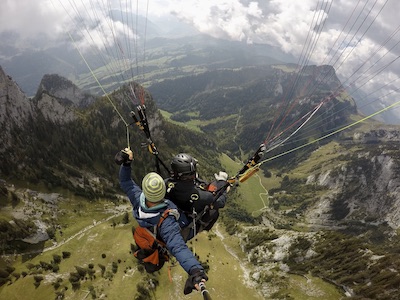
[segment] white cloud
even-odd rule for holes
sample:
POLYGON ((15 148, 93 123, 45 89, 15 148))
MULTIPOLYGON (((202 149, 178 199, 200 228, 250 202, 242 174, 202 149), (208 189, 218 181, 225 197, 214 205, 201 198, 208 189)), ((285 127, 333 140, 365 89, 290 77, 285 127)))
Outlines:
POLYGON ((0 32, 7 31, 16 31, 20 34, 22 38, 33 37, 39 34, 46 34, 51 36, 61 31, 61 22, 64 18, 65 12, 61 10, 55 10, 50 1, 46 0, 37 1, 23 0, 14 1, 16 0, 3 0, 1 5, 0 16, 0 32))
POLYGON ((237 1, 194 1, 192 8, 188 10, 186 6, 173 8, 170 11, 177 16, 181 20, 194 26, 201 32, 211 35, 215 37, 231 39, 239 41, 245 41, 251 38, 252 34, 259 20, 262 16, 262 12, 259 8, 257 2, 251 2, 246 6, 237 1))

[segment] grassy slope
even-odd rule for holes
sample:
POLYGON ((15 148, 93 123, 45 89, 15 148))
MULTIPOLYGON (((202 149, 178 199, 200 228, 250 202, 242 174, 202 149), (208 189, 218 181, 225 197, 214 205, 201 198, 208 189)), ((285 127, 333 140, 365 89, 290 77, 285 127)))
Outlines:
POLYGON ((55 282, 54 276, 59 276, 64 279, 62 284, 70 287, 66 293, 66 299, 72 299, 83 298, 88 286, 92 285, 98 290, 104 289, 105 293, 109 295, 109 299, 116 299, 116 292, 120 293, 121 299, 130 299, 129 295, 135 291, 129 288, 121 289, 121 283, 129 277, 134 281, 139 279, 140 275, 138 271, 134 272, 129 276, 125 275, 123 271, 126 268, 135 268, 135 263, 132 257, 129 253, 131 238, 130 231, 131 225, 118 226, 113 229, 111 225, 113 221, 108 221, 92 228, 64 245, 54 250, 48 251, 24 262, 22 257, 17 258, 14 265, 19 272, 26 270, 26 263, 38 264, 41 261, 50 262, 55 254, 61 255, 62 251, 67 251, 71 252, 71 257, 62 260, 58 273, 52 276, 48 275, 53 273, 43 272, 45 279, 37 289, 33 286, 34 278, 30 275, 19 279, 11 285, 3 286, 0 291, 0 298, 5 299, 54 299, 54 289, 50 283, 55 282), (74 293, 68 280, 70 272, 75 272, 75 266, 86 267, 89 263, 93 263, 95 267, 97 278, 101 278, 93 281, 88 280, 82 283, 81 289, 74 293), (102 264, 110 271, 112 261, 117 261, 121 258, 121 262, 118 267, 118 271, 112 282, 108 281, 100 277, 100 269, 97 264, 102 264), (101 257, 102 253, 106 254, 106 258, 101 257), (107 288, 111 283, 113 288, 107 288))
MULTIPOLYGON (((131 299, 136 292, 136 285, 145 275, 136 270, 136 261, 129 252, 132 240, 131 235, 131 227, 135 222, 131 220, 130 224, 112 227, 113 219, 101 223, 99 218, 96 225, 54 250, 46 251, 35 257, 30 258, 18 256, 13 263, 17 273, 28 271, 27 263, 37 264, 41 261, 50 262, 55 254, 60 255, 64 251, 71 251, 71 257, 62 260, 59 272, 54 274, 46 271, 42 274, 45 278, 38 288, 34 287, 33 274, 19 279, 12 284, 0 287, 0 299, 55 299, 54 289, 51 283, 55 281, 57 276, 63 278, 62 286, 68 286, 66 293, 66 299, 84 299, 88 291, 89 286, 93 286, 98 297, 103 293, 110 299, 131 299), (68 280, 70 272, 75 272, 75 266, 87 267, 89 263, 94 264, 96 272, 96 279, 83 281, 80 289, 74 293, 68 280), (99 264, 106 266, 106 270, 110 272, 112 263, 119 261, 118 270, 111 281, 100 276, 99 264), (102 258, 102 253, 106 254, 106 258, 102 258)), ((246 276, 243 268, 248 268, 245 262, 245 254, 240 251, 239 242, 237 238, 224 233, 223 244, 220 237, 214 235, 209 238, 208 233, 202 233, 190 247, 194 247, 202 262, 207 260, 210 266, 208 288, 212 296, 217 299, 236 299, 244 297, 248 299, 261 299, 254 289, 246 285, 246 276)), ((161 285, 157 288, 156 295, 157 299, 197 299, 201 296, 197 292, 185 297, 182 292, 186 274, 179 266, 172 268, 173 281, 169 283, 167 268, 163 268, 161 275, 157 277, 161 285)), ((301 277, 293 277, 290 293, 297 299, 305 299, 306 292, 304 281, 301 277)), ((88 223, 86 213, 81 220, 77 214, 71 223, 69 234, 75 234, 77 230, 71 230, 86 227, 88 223)), ((327 295, 326 291, 332 289, 330 285, 319 283, 316 289, 321 294, 327 295)), ((239 187, 254 186, 252 181, 249 181, 239 187)), ((117 224, 123 217, 119 216, 114 219, 117 224)), ((223 230, 219 225, 216 229, 223 234, 223 230)), ((105 205, 106 210, 109 211, 109 205, 105 205)), ((69 232, 65 231, 64 239, 69 232)), ((325 299, 338 299, 328 297, 325 299)), ((257 179, 253 183, 257 184, 257 179)))
MULTIPOLYGON (((261 170, 256 176, 253 176, 243 183, 240 184, 238 188, 242 196, 243 201, 249 213, 254 213, 268 205, 268 201, 265 188, 259 183, 264 181, 261 170)), ((224 166, 229 176, 235 176, 237 172, 241 169, 242 165, 241 163, 233 161, 227 155, 222 155, 221 158, 222 165, 224 166)))
MULTIPOLYGON (((195 248, 196 254, 200 255, 200 260, 204 261, 208 260, 210 268, 208 272, 209 280, 207 283, 207 287, 213 299, 236 299, 246 297, 246 299, 261 299, 257 292, 246 284, 246 280, 245 275, 241 266, 242 262, 232 256, 224 246, 218 236, 213 235, 210 240, 208 233, 201 233, 195 242, 188 245, 195 248)), ((160 286, 157 292, 157 299, 168 299, 172 300, 179 299, 197 299, 201 298, 200 294, 195 292, 188 296, 184 296, 182 292, 187 275, 180 267, 172 269, 173 282, 168 282, 167 270, 163 269, 163 276, 160 277, 160 286)))
MULTIPOLYGON (((280 295, 289 295, 294 299, 300 300, 311 299, 320 299, 333 300, 340 299, 344 296, 335 286, 326 282, 319 278, 307 274, 307 278, 301 276, 289 274, 289 278, 288 287, 281 289, 280 295)), ((262 176, 261 170, 245 182, 241 184, 238 188, 249 212, 254 215, 258 215, 258 211, 264 208, 264 203, 268 208, 268 199, 264 192, 271 188, 279 186, 281 178, 273 175, 270 179, 262 176)), ((334 162, 332 159, 337 157, 335 143, 328 145, 316 154, 312 154, 320 158, 325 157, 329 157, 328 161, 334 162)), ((231 160, 227 155, 222 155, 221 160, 228 173, 234 175, 240 168, 240 164, 231 160)), ((304 177, 310 170, 311 164, 295 169, 294 173, 299 177, 304 177)), ((239 255, 244 253, 238 247, 232 247, 239 255)), ((224 242, 229 244, 229 240, 224 240, 224 242)), ((234 237, 229 237, 230 240, 235 239, 234 237)), ((241 259, 246 259, 242 255, 241 259)))
MULTIPOLYGON (((232 115, 224 117, 220 117, 212 119, 206 121, 202 120, 199 119, 198 114, 199 113, 187 113, 186 115, 191 117, 193 118, 186 122, 181 122, 175 121, 171 119, 172 113, 168 112, 164 110, 160 110, 161 113, 165 119, 174 124, 182 126, 194 131, 199 132, 203 132, 201 128, 201 126, 202 126, 219 123, 230 119, 235 119, 239 116, 235 115, 232 115)), ((218 136, 218 132, 215 132, 215 135, 218 136)))
POLYGON ((296 275, 290 275, 289 280, 289 287, 287 293, 294 299, 298 300, 321 299, 331 300, 343 299, 345 298, 338 290, 335 286, 330 284, 319 278, 310 276, 305 277, 296 275))
MULTIPOLYGON (((89 286, 93 286, 97 296, 103 293, 110 299, 131 299, 136 292, 136 284, 146 276, 138 271, 136 265, 136 260, 130 253, 130 245, 133 241, 131 233, 131 226, 136 223, 131 219, 131 224, 112 226, 113 220, 117 223, 121 222, 122 216, 101 222, 102 218, 97 219, 97 224, 93 227, 93 217, 89 223, 90 210, 86 207, 79 205, 82 211, 71 218, 68 226, 59 241, 67 240, 67 242, 54 250, 46 251, 36 256, 26 256, 8 257, 7 261, 12 261, 17 273, 28 272, 27 263, 36 265, 42 261, 50 263, 54 254, 61 255, 63 251, 71 252, 71 257, 62 260, 58 273, 43 272, 44 279, 38 288, 35 288, 33 275, 29 275, 24 278, 14 279, 12 285, 6 285, 0 288, 0 299, 39 299, 43 300, 56 298, 52 284, 58 276, 63 279, 62 286, 67 286, 66 299, 84 299, 88 291, 89 286), (83 281, 79 290, 74 293, 68 280, 70 272, 75 272, 75 266, 87 267, 89 263, 94 264, 96 272, 96 279, 83 281), (106 266, 106 273, 111 271, 111 264, 119 261, 118 270, 111 281, 101 277, 99 264, 106 266), (86 232, 76 235, 77 229, 87 228, 86 232), (76 236, 71 240, 67 239, 71 234, 76 236), (106 258, 102 258, 102 254, 106 254, 106 258)), ((202 233, 191 247, 195 248, 202 261, 207 261, 210 266, 208 286, 209 290, 218 299, 234 299, 236 295, 246 295, 247 299, 260 299, 256 291, 243 284, 243 272, 240 266, 240 261, 233 259, 227 251, 219 238, 215 236, 209 240, 207 233, 202 233), (221 277, 221 274, 234 274, 231 276, 221 277)), ((156 292, 157 299, 198 299, 199 294, 195 293, 189 296, 183 296, 183 287, 187 274, 178 266, 172 268, 173 282, 168 282, 167 268, 163 268, 161 274, 158 278, 160 285, 156 292)), ((103 206, 107 212, 110 206, 108 204, 103 206)), ((78 203, 70 204, 72 209, 78 203)), ((99 210, 101 205, 97 205, 95 210, 99 210)), ((108 216, 108 212, 103 217, 108 216)))
MULTIPOLYGON (((54 274, 46 271, 42 274, 45 278, 39 287, 35 289, 33 275, 29 275, 24 278, 14 279, 12 285, 6 285, 0 288, 0 299, 55 299, 54 289, 51 283, 55 281, 57 276, 63 278, 62 287, 67 285, 66 299, 84 299, 88 292, 89 286, 93 286, 98 297, 103 293, 110 299, 132 299, 136 291, 136 285, 146 276, 138 271, 136 267, 136 261, 129 252, 132 241, 131 227, 134 223, 112 227, 113 219, 103 221, 110 215, 110 209, 116 209, 106 201, 94 205, 77 200, 60 204, 61 209, 67 209, 76 213, 61 217, 61 223, 68 225, 63 231, 62 238, 57 232, 57 238, 60 242, 83 228, 87 230, 56 249, 44 252, 36 257, 8 257, 9 262, 15 259, 13 264, 17 272, 28 271, 27 263, 37 264, 41 261, 50 262, 54 254, 61 255, 62 251, 68 251, 72 253, 71 257, 61 261, 59 273, 54 274), (90 263, 94 264, 96 272, 96 279, 83 281, 80 289, 74 293, 68 280, 70 272, 75 272, 75 266, 86 267, 90 263), (98 264, 106 266, 106 273, 111 271, 111 264, 119 261, 118 270, 111 280, 102 278, 98 264), (92 227, 94 219, 98 223, 92 227), (106 258, 102 258, 102 253, 106 254, 106 258)), ((210 266, 208 288, 212 296, 217 299, 236 299, 246 297, 246 299, 260 299, 256 291, 245 284, 246 278, 246 272, 251 272, 251 268, 246 263, 245 253, 241 252, 238 238, 224 234, 222 243, 220 237, 214 236, 210 238, 207 233, 201 233, 194 245, 190 244, 200 256, 201 261, 207 261, 210 266)), ((290 284, 286 292, 296 299, 319 299, 322 295, 324 299, 338 299, 342 296, 333 286, 309 275, 307 280, 302 276, 290 275, 290 284)), ((266 189, 279 185, 279 178, 273 176, 271 179, 264 178, 260 172, 238 187, 249 212, 255 213, 268 204, 268 200, 264 194, 266 189)), ((197 292, 185 297, 182 292, 186 274, 179 266, 172 268, 173 281, 169 283, 167 268, 163 268, 161 275, 157 276, 160 284, 156 292, 157 299, 197 299, 201 296, 197 292)), ((229 174, 234 175, 241 166, 223 154, 221 161, 229 174)), ((330 153, 334 157, 334 152, 331 147, 326 146, 329 150, 316 152, 312 155, 326 157, 330 153)), ((310 171, 308 167, 304 166, 294 170, 294 174, 306 173, 310 171)), ((121 222, 122 216, 115 217, 115 223, 121 222)), ((222 228, 218 225, 217 232, 223 232, 222 228)), ((50 242, 45 245, 50 246, 50 242)))

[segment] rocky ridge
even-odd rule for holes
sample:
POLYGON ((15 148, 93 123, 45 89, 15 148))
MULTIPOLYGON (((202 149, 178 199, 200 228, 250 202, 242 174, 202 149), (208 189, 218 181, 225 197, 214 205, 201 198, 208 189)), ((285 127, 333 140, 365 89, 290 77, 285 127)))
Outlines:
POLYGON ((0 123, 2 128, 0 135, 2 142, 0 146, 0 153, 5 151, 5 150, 10 144, 12 137, 12 130, 13 126, 20 128, 26 124, 27 120, 32 119, 34 115, 34 106, 32 102, 23 92, 12 78, 5 74, 0 65, 0 123), (12 118, 13 123, 8 122, 12 118))
MULTIPOLYGON (((316 184, 328 188, 328 192, 307 212, 307 218, 310 223, 325 224, 325 225, 340 224, 350 221, 355 221, 376 224, 386 223, 394 229, 400 228, 400 160, 396 151, 392 151, 381 149, 380 154, 373 151, 366 151, 366 149, 351 156, 355 159, 341 163, 333 169, 309 176, 307 180, 307 184, 316 184)), ((393 131, 384 135, 385 137, 392 136, 391 141, 393 142, 398 141, 399 130, 395 135, 393 131)))

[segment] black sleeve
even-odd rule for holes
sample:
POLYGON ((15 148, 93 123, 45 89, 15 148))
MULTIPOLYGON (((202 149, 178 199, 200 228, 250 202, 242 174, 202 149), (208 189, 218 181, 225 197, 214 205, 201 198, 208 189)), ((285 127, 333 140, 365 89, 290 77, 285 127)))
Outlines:
POLYGON ((196 189, 197 193, 199 197, 198 200, 194 201, 193 202, 195 210, 198 212, 202 211, 206 206, 210 206, 214 201, 214 196, 211 192, 202 190, 203 189, 197 188, 196 189))

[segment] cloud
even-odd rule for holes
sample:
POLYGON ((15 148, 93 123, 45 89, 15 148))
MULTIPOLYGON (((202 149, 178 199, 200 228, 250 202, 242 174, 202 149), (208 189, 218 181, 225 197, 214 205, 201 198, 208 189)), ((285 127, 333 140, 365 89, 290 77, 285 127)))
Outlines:
POLYGON ((195 1, 194 6, 190 11, 185 7, 173 8, 172 13, 176 15, 179 19, 196 27, 199 31, 215 37, 235 40, 240 41, 248 41, 253 35, 254 30, 257 25, 258 21, 262 16, 262 12, 256 2, 251 2, 246 6, 237 1, 224 1, 214 5, 215 1, 195 1))
POLYGON ((283 51, 299 58, 299 62, 333 65, 342 80, 351 83, 361 84, 370 91, 375 91, 400 75, 399 63, 396 59, 400 54, 400 47, 396 44, 400 39, 400 34, 396 29, 400 24, 397 16, 400 9, 400 1, 392 1, 380 0, 373 1, 365 0, 361 1, 341 0, 319 2, 308 0, 298 1, 276 0, 267 1, 263 0, 251 1, 240 0, 226 1, 199 1, 191 1, 192 9, 188 9, 186 5, 175 6, 179 1, 172 2, 169 10, 183 21, 194 26, 200 31, 219 38, 231 39, 251 43, 261 43, 279 47, 283 51))
POLYGON ((27 0, 20 0, 16 1, 12 0, 3 0, 1 5, 0 16, 0 32, 9 31, 15 31, 23 38, 35 37, 40 34, 45 34, 51 37, 52 35, 56 34, 62 30, 62 22, 65 18, 65 12, 59 9, 55 9, 50 1, 46 0, 33 1, 27 0))

